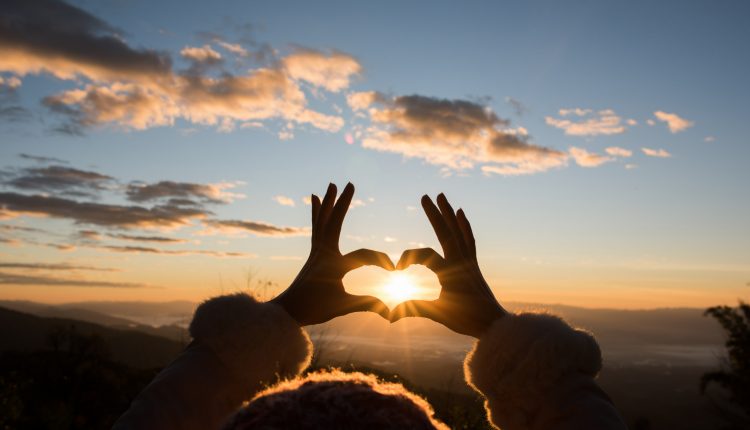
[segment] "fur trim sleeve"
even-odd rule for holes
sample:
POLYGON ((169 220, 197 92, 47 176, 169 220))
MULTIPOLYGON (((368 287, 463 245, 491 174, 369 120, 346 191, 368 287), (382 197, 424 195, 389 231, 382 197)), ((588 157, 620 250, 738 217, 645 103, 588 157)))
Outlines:
POLYGON ((526 313, 508 315, 495 321, 477 343, 465 360, 464 369, 466 380, 473 388, 485 396, 488 414, 492 424, 505 430, 520 429, 565 428, 622 428, 619 416, 604 392, 599 389, 594 380, 602 365, 600 348, 592 335, 585 331, 572 328, 561 319, 553 315, 526 313))
POLYGON ((312 346, 308 336, 294 319, 278 305, 259 302, 247 294, 232 294, 213 298, 201 304, 196 311, 190 326, 190 333, 197 341, 210 347, 222 362, 232 373, 253 385, 271 383, 277 378, 287 378, 296 376, 310 364, 312 346))

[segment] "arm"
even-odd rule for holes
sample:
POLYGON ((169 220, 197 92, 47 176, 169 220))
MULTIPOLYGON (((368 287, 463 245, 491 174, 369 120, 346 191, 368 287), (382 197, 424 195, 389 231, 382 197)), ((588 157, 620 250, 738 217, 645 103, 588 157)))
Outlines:
POLYGON ((600 349, 593 336, 584 331, 573 329, 560 318, 546 314, 525 313, 521 314, 509 314, 495 321, 480 338, 465 360, 464 371, 468 384, 486 398, 485 406, 492 424, 505 430, 524 429, 627 429, 609 397, 594 380, 602 365, 600 349))
POLYGON ((292 317, 280 307, 269 303, 260 303, 244 293, 214 298, 202 304, 197 310, 190 327, 194 341, 137 396, 126 413, 114 425, 114 429, 205 429, 218 428, 231 413, 256 392, 279 378, 296 377, 309 363, 312 347, 307 335, 292 317))
POLYGON ((387 318, 390 310, 375 297, 350 295, 344 290, 342 279, 347 272, 364 265, 377 265, 393 271, 393 264, 385 254, 363 249, 344 255, 340 254, 338 242, 344 218, 353 197, 354 188, 350 183, 336 202, 336 187, 331 184, 322 203, 317 196, 312 195, 312 246, 308 260, 289 288, 268 303, 260 303, 244 293, 218 297, 205 302, 197 309, 190 327, 193 343, 137 396, 126 413, 115 424, 114 429, 216 429, 246 400, 250 399, 256 392, 279 379, 297 376, 309 363, 312 346, 301 326, 322 323, 339 316, 358 311, 373 311, 387 318))
POLYGON ((436 233, 444 252, 444 256, 429 248, 408 250, 403 253, 396 267, 402 269, 412 264, 423 264, 435 272, 442 287, 439 299, 432 301, 413 300, 400 304, 391 312, 391 322, 410 315, 427 317, 457 332, 479 339, 464 365, 467 382, 485 397, 489 421, 495 426, 505 430, 528 429, 620 429, 626 428, 607 395, 593 381, 601 366, 601 354, 597 343, 590 334, 571 328, 559 318, 547 315, 523 314, 517 315, 509 313, 498 303, 480 271, 473 232, 463 210, 455 211, 441 193, 437 199, 437 207, 427 195, 422 198, 422 206, 436 233))

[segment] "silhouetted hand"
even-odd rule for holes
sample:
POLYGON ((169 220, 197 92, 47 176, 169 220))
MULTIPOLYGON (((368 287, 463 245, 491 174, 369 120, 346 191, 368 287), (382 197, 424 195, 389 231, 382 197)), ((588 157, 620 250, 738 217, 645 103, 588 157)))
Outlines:
POLYGON ((402 270, 413 264, 423 264, 437 274, 442 288, 438 299, 433 301, 413 300, 399 304, 391 313, 390 320, 394 322, 404 317, 417 316, 425 317, 442 324, 458 333, 479 338, 494 320, 508 314, 497 301, 482 275, 477 261, 475 241, 470 224, 461 208, 456 215, 444 195, 440 194, 437 199, 439 210, 427 195, 423 196, 421 203, 443 249, 445 257, 440 256, 433 248, 412 249, 404 251, 397 265, 397 269, 402 270))
POLYGON ((375 265, 388 270, 394 270, 393 263, 386 254, 368 249, 361 249, 342 255, 339 249, 339 239, 343 222, 354 193, 354 186, 349 182, 336 202, 337 190, 335 184, 330 184, 322 202, 316 195, 312 195, 312 244, 310 254, 307 261, 290 287, 271 301, 281 306, 301 325, 319 324, 339 316, 360 311, 371 311, 389 319, 389 310, 383 302, 372 296, 350 294, 345 291, 342 280, 345 274, 364 265, 375 265))

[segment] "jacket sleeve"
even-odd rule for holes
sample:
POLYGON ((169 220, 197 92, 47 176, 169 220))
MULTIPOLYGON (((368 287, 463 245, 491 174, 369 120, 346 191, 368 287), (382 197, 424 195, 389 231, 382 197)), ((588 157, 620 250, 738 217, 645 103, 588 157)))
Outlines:
POLYGON ((495 321, 474 347, 465 360, 464 371, 467 382, 485 397, 485 406, 490 422, 496 427, 504 430, 579 429, 627 429, 610 399, 594 380, 601 368, 602 362, 600 349, 592 335, 584 331, 571 328, 561 318, 546 314, 525 313, 508 315, 495 321))
POLYGON ((269 303, 260 303, 244 293, 213 298, 199 306, 190 325, 190 332, 194 341, 140 393, 116 423, 113 429, 217 429, 241 404, 267 385, 279 379, 297 376, 309 364, 312 347, 308 337, 298 324, 279 306, 269 303))

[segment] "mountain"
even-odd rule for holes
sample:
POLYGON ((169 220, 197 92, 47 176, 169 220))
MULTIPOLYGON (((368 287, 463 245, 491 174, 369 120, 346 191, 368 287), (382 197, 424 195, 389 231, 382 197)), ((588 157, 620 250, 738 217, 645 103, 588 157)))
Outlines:
POLYGON ((51 333, 72 330, 81 335, 96 335, 100 337, 108 344, 113 360, 138 369, 148 369, 164 366, 177 356, 184 347, 181 343, 161 337, 137 331, 116 329, 88 322, 65 318, 49 317, 40 317, 0 307, 0 336, 0 351, 31 351, 47 349, 51 349, 50 338, 51 333))

